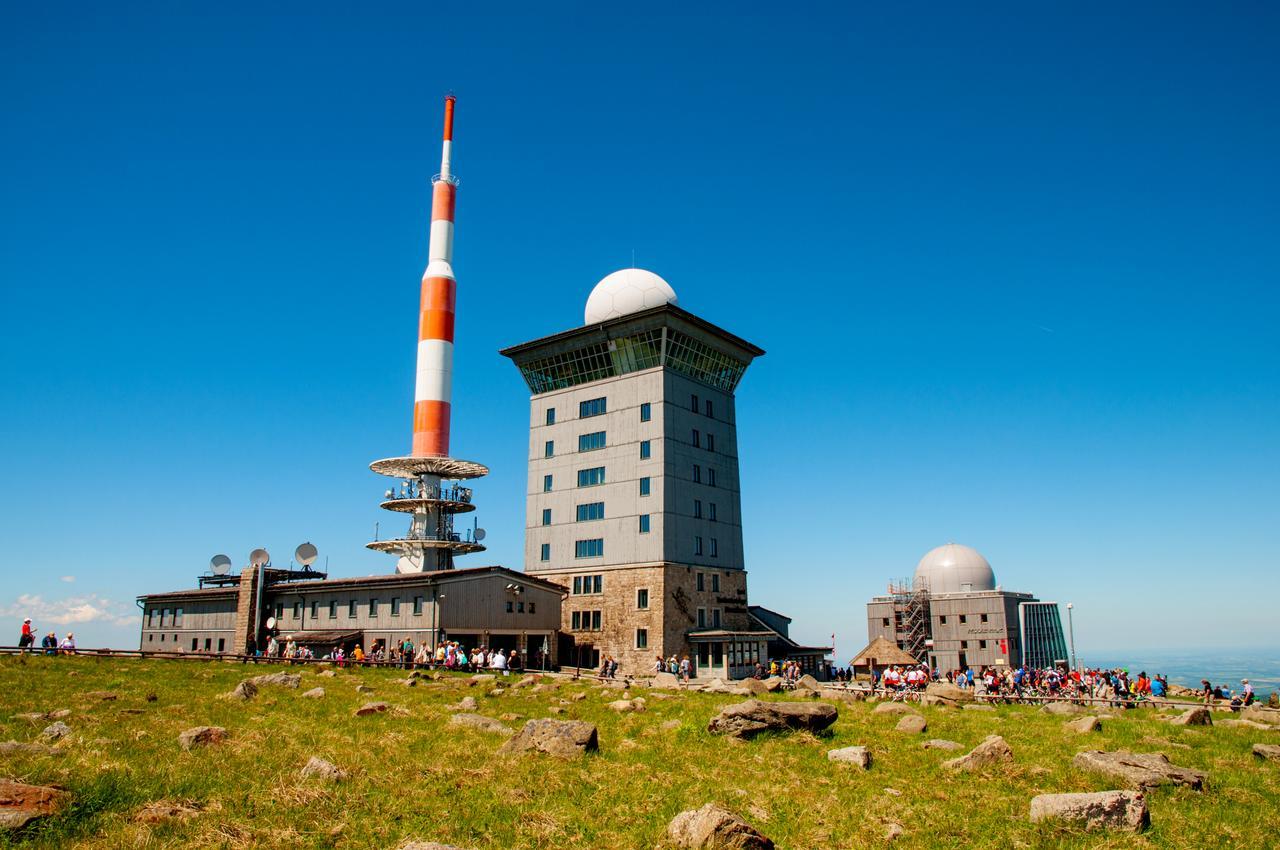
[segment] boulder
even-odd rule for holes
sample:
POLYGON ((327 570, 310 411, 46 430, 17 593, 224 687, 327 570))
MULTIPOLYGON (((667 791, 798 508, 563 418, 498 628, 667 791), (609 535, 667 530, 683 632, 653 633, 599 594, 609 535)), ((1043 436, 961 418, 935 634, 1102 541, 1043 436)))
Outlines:
POLYGON ((643 711, 645 707, 644 700, 640 698, 630 699, 618 700, 607 703, 606 707, 618 713, 625 713, 639 711, 643 711))
POLYGON ((1243 718, 1273 726, 1280 726, 1280 709, 1258 705, 1254 705, 1244 709, 1241 715, 1243 718))
POLYGON ((321 677, 331 678, 336 677, 335 671, 331 669, 325 669, 318 672, 316 676, 321 677))
POLYGON ((0 755, 60 755, 62 751, 46 744, 11 741, 0 742, 0 755))
POLYGON ((299 687, 302 678, 301 674, 293 674, 282 672, 271 674, 261 675, 248 680, 260 688, 267 685, 277 686, 295 689, 299 687))
POLYGON ((366 716, 378 713, 382 713, 387 711, 389 707, 387 703, 383 702, 371 702, 363 705, 354 712, 355 716, 366 716))
POLYGON ((457 704, 448 706, 449 710, 454 711, 470 711, 475 712, 478 708, 478 703, 475 697, 467 696, 461 699, 457 704))
POLYGON ((1013 762, 1013 751, 1006 741, 1000 735, 992 735, 987 737, 967 754, 963 756, 943 762, 943 767, 953 770, 959 770, 970 771, 1000 763, 1013 762))
POLYGON ((469 686, 474 686, 487 683, 491 683, 496 681, 496 674, 474 674, 468 681, 469 686))
POLYGON ((397 683, 405 687, 415 687, 418 685, 418 681, 415 677, 411 677, 401 680, 397 680, 397 683))
POLYGON ((565 721, 550 719, 535 719, 529 721, 515 736, 502 745, 499 752, 513 754, 533 751, 564 758, 573 758, 599 749, 597 728, 592 724, 580 721, 565 721))
POLYGON ((50 741, 57 741, 71 734, 71 728, 61 721, 56 721, 44 729, 41 734, 41 737, 50 741))
POLYGON ((653 682, 650 687, 659 688, 671 689, 680 687, 680 681, 676 674, 665 672, 659 672, 654 674, 653 682))
POLYGON ((854 764, 863 769, 869 769, 871 765, 871 754, 865 746, 851 746, 828 751, 827 756, 829 761, 854 764))
POLYGON ((821 686, 813 676, 806 674, 800 677, 796 683, 797 689, 818 692, 821 690, 821 686))
POLYGON ((1071 731, 1079 733, 1085 733, 1101 731, 1102 725, 1100 718, 1091 715, 1081 717, 1075 720, 1064 723, 1064 727, 1071 731))
POLYGON ((784 680, 778 676, 770 676, 764 680, 765 689, 769 692, 777 692, 783 690, 784 680))
POLYGON ((305 778, 313 777, 332 782, 340 782, 348 777, 347 772, 339 768, 334 764, 318 757, 312 756, 300 771, 300 775, 305 778))
POLYGON ((252 680, 246 680, 239 683, 234 690, 226 695, 227 698, 242 701, 247 701, 255 697, 258 693, 258 689, 252 680))
POLYGON ((961 705, 974 702, 974 696, 972 691, 958 687, 946 682, 931 682, 925 687, 924 694, 935 704, 961 705))
POLYGON ((1210 710, 1204 706, 1199 706, 1186 711, 1169 721, 1171 724, 1181 726, 1212 726, 1213 722, 1210 710))
POLYGON ((66 792, 51 787, 31 785, 0 778, 0 831, 8 831, 21 829, 31 822, 56 813, 65 805, 68 799, 66 792))
POLYGON ((355 689, 357 693, 365 694, 374 692, 373 688, 364 684, 358 684, 355 689))
POLYGON ((486 732, 504 735, 514 735, 514 730, 497 720, 483 715, 471 713, 460 713, 452 716, 449 721, 450 725, 471 727, 486 732))
POLYGON ((774 844, 740 817, 710 802, 699 809, 682 812, 675 817, 668 826, 668 836, 677 848, 704 848, 708 850, 772 850, 774 844))
POLYGON ((1083 793, 1042 794, 1032 798, 1030 805, 1030 821, 1037 822, 1048 820, 1065 821, 1083 826, 1086 830, 1109 829, 1137 832, 1147 827, 1150 821, 1148 809, 1144 795, 1138 791, 1117 791, 1083 793))
POLYGON ((758 696, 769 692, 768 688, 763 680, 752 678, 748 678, 741 681, 741 687, 745 688, 750 694, 758 696))
POLYGON ((1255 743, 1252 748, 1253 755, 1264 760, 1280 761, 1280 745, 1259 743, 1255 743))
POLYGON ((301 694, 302 698, 321 699, 326 696, 326 690, 322 687, 315 687, 301 694))
POLYGON ((1215 726, 1238 728, 1244 728, 1265 731, 1270 730, 1274 728, 1264 723, 1242 718, 1230 718, 1216 721, 1215 726))
POLYGON ((880 715, 893 714, 903 715, 915 713, 914 709, 904 703, 896 702, 882 702, 873 709, 872 713, 880 715))
POLYGON ((1082 706, 1070 702, 1060 701, 1046 703, 1040 711, 1047 714, 1062 716, 1083 715, 1087 710, 1082 706))
POLYGON ((921 746, 926 749, 936 749, 948 751, 953 751, 963 749, 963 745, 952 741, 941 739, 932 739, 924 742, 921 746))
POLYGON ((178 740, 183 749, 188 751, 197 747, 213 745, 221 743, 227 739, 228 733, 225 728, 214 726, 199 726, 185 730, 178 736, 178 740))
POLYGON ((541 677, 536 674, 529 674, 524 676, 509 687, 515 689, 527 687, 530 687, 538 683, 541 677))
POLYGON ((1118 751, 1086 751, 1078 753, 1071 763, 1078 769, 1097 772, 1122 781, 1130 788, 1144 790, 1167 784, 1184 785, 1195 790, 1203 790, 1207 775, 1203 772, 1173 765, 1163 753, 1137 753, 1122 750, 1118 751))
POLYGON ((814 732, 826 729, 836 721, 838 714, 836 707, 827 703, 768 702, 750 700, 726 707, 708 723, 708 731, 718 734, 729 734, 745 740, 765 731, 782 731, 799 729, 814 732))
POLYGON ((916 714, 908 714, 901 717, 901 718, 895 727, 895 731, 911 734, 917 734, 922 733, 927 730, 927 724, 926 720, 922 715, 916 714))
POLYGON ((584 701, 587 697, 587 692, 578 692, 573 694, 570 698, 573 701, 584 701))

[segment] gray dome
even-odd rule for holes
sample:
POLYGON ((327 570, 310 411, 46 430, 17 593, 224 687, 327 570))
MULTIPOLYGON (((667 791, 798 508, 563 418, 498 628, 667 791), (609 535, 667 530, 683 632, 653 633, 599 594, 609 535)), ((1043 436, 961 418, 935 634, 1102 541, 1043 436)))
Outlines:
POLYGON ((994 572, 985 558, 974 549, 960 544, 949 543, 931 550, 918 562, 913 579, 917 585, 926 587, 933 594, 940 594, 995 590, 996 586, 994 572))

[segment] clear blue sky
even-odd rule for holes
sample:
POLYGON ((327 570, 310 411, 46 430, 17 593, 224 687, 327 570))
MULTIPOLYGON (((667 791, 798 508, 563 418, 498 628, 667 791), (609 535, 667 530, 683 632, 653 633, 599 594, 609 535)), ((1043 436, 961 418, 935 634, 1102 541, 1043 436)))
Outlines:
POLYGON ((23 612, 88 644, 136 645, 133 596, 190 586, 212 554, 267 546, 283 564, 299 541, 313 540, 339 576, 388 571, 391 559, 368 550, 383 484, 366 463, 408 450, 418 287, 426 256, 430 177, 437 169, 441 94, 457 92, 459 306, 453 450, 493 467, 476 492, 492 549, 477 561, 521 566, 528 390, 497 348, 575 326, 592 284, 633 259, 672 282, 684 306, 768 349, 738 389, 745 538, 752 599, 792 615, 803 640, 836 634, 842 660, 865 642, 865 600, 934 546, 954 539, 983 551, 1004 587, 1076 604, 1076 641, 1084 652, 1133 646, 1262 645, 1273 637, 1280 519, 1280 167, 1280 18, 1273 4, 912 5, 892 9, 731 4, 690 14, 680 6, 482 5, 476 14, 412 3, 363 13, 351 5, 9 4, 1 24, 0 399, 0 640, 13 642, 23 612))

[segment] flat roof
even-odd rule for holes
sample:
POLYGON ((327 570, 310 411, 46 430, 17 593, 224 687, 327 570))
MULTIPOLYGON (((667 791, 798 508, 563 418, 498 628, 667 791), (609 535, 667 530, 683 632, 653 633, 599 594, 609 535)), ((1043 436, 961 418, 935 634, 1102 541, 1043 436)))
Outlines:
POLYGON ((734 334, 679 307, 668 304, 623 315, 603 322, 588 324, 498 350, 501 355, 511 358, 549 344, 572 341, 575 337, 590 336, 601 330, 642 319, 667 314, 683 320, 694 326, 745 350, 755 357, 765 355, 764 350, 734 334))

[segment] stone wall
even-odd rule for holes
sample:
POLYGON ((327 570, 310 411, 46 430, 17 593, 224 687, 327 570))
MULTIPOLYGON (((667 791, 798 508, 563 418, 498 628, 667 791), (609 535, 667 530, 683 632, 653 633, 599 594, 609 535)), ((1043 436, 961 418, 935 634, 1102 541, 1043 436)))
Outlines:
POLYGON ((254 613, 258 583, 258 570, 252 566, 241 571, 241 580, 238 587, 234 642, 234 654, 243 654, 247 652, 250 639, 254 637, 255 622, 254 613))

